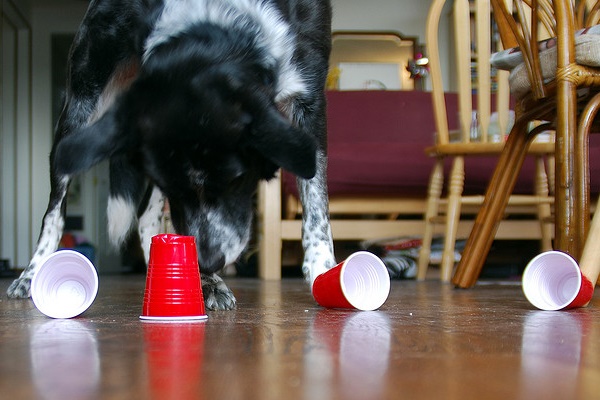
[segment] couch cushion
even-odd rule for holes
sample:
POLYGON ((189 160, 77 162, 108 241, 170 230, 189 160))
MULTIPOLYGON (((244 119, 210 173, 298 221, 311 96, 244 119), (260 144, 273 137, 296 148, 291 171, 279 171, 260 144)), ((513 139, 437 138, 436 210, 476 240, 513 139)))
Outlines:
MULTIPOLYGON (((435 160, 427 156, 423 149, 433 144, 435 127, 432 108, 431 93, 412 91, 333 91, 327 93, 328 103, 328 183, 330 196, 383 195, 394 195, 426 197, 429 179, 435 160)), ((495 166, 497 157, 468 157, 466 164, 466 174, 465 193, 483 193, 495 166)), ((514 193, 532 193, 534 173, 535 169, 533 159, 527 158, 514 193)), ((457 128, 457 94, 448 93, 446 99, 451 130, 457 128)), ((289 173, 283 173, 284 192, 297 195, 295 180, 289 173)), ((446 177, 451 167, 448 161, 445 166, 446 177)))

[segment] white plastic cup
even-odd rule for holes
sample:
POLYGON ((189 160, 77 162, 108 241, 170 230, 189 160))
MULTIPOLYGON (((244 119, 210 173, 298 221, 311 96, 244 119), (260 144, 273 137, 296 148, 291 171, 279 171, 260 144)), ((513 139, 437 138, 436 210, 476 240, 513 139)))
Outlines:
POLYGON ((365 251, 360 251, 353 254, 335 267, 320 275, 315 279, 312 289, 313 296, 319 305, 329 308, 348 308, 366 311, 374 310, 383 305, 389 295, 390 289, 390 279, 388 270, 382 260, 373 254, 365 251))
POLYGON ((567 307, 571 305, 579 293, 582 283, 582 275, 579 267, 576 261, 569 255, 565 253, 557 251, 549 251, 540 254, 532 259, 527 266, 524 271, 522 279, 522 288, 526 297, 532 305, 542 310, 559 310, 567 307))
POLYGON ((45 259, 32 279, 31 288, 31 297, 36 307, 44 314, 53 318, 73 318, 87 310, 93 302, 97 294, 98 288, 98 276, 95 268, 91 262, 82 254, 72 250, 61 250, 52 254, 45 259))

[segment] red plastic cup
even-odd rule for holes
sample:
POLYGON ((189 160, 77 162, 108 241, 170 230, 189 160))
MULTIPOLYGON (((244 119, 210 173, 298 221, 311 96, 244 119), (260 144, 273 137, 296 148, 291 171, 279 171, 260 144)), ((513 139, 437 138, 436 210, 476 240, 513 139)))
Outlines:
POLYGON ((207 318, 205 310, 201 284, 196 245, 194 237, 169 234, 160 234, 152 238, 143 304, 141 320, 168 321, 203 320, 207 318))
POLYGON ((335 267, 318 276, 313 283, 312 293, 318 304, 328 308, 348 308, 368 311, 377 309, 386 301, 390 290, 390 279, 388 271, 384 263, 372 253, 361 251, 353 254, 335 267))
POLYGON ((572 257, 565 253, 558 251, 548 251, 538 255, 531 260, 524 271, 522 279, 522 288, 525 295, 531 304, 540 309, 549 311, 580 307, 589 301, 594 288, 587 278, 583 276, 577 263, 572 257))

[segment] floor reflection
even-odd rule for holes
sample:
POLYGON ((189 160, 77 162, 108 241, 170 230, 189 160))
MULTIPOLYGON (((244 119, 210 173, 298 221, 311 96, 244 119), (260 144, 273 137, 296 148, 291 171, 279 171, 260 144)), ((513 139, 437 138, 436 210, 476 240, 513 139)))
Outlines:
POLYGON ((384 313, 376 311, 362 312, 346 312, 334 310, 323 310, 317 314, 309 328, 308 340, 312 341, 313 350, 308 352, 305 357, 305 370, 308 386, 312 388, 305 392, 307 398, 326 398, 332 393, 327 393, 328 388, 332 387, 334 382, 341 387, 342 398, 348 399, 359 398, 366 398, 365 395, 377 397, 378 388, 382 388, 388 370, 392 335, 390 318, 384 313))
POLYGON ((159 400, 168 399, 186 400, 191 399, 201 399, 202 369, 204 350, 205 322, 172 323, 150 322, 143 322, 144 346, 148 372, 148 392, 151 398, 159 400))
POLYGON ((544 390, 544 383, 553 380, 560 383, 560 388, 553 387, 554 395, 558 389, 562 394, 570 396, 576 394, 578 378, 582 355, 582 343, 586 326, 587 317, 585 313, 558 311, 536 311, 526 315, 524 322, 521 353, 521 364, 523 380, 523 388, 526 392, 539 395, 540 390, 544 390))
POLYGON ((48 321, 34 328, 30 336, 30 350, 32 366, 33 380, 39 394, 47 399, 57 399, 61 398, 78 399, 95 398, 100 380, 100 362, 98 344, 93 324, 74 320, 57 319, 48 321))

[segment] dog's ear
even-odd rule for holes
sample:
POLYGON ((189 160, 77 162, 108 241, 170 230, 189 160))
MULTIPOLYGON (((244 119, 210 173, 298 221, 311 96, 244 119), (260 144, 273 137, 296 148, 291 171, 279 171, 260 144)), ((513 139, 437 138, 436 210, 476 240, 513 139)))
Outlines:
POLYGON ((61 139, 56 145, 53 156, 53 165, 58 174, 75 174, 83 172, 114 154, 124 149, 129 139, 124 125, 126 121, 119 117, 120 111, 117 102, 101 117, 91 124, 74 131, 61 139))
MULTIPOLYGON (((256 83, 256 76, 261 73, 250 74, 252 67, 246 67, 235 64, 224 64, 203 71, 193 79, 192 85, 198 93, 210 98, 214 115, 218 115, 225 120, 236 117, 236 123, 229 126, 250 127, 251 136, 249 140, 250 145, 275 164, 303 178, 310 179, 316 174, 316 157, 317 141, 314 136, 296 127, 281 114, 270 97, 266 88, 256 83), (223 106, 231 103, 231 98, 241 102, 241 108, 223 106)), ((267 73, 264 80, 269 81, 267 73)))
POLYGON ((266 109, 253 123, 252 136, 252 141, 251 145, 267 158, 279 166, 303 178, 308 179, 314 177, 316 170, 316 161, 317 141, 314 136, 296 127, 288 120, 273 106, 266 109))

